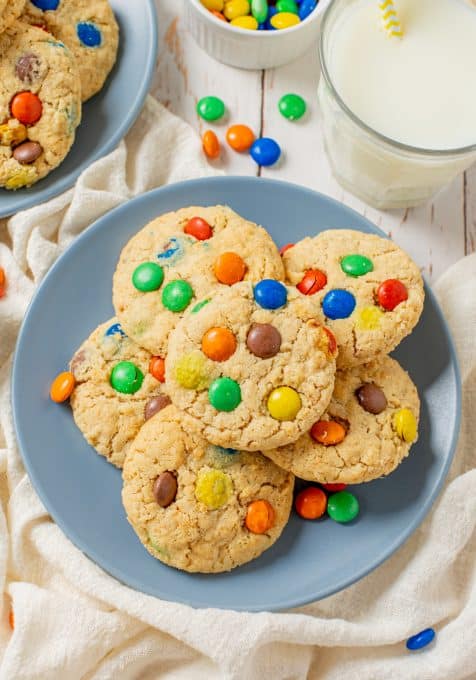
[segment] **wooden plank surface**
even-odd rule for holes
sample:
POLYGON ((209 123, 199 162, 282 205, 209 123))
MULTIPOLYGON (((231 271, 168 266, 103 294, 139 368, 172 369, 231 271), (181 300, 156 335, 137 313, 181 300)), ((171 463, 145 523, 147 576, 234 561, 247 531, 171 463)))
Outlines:
POLYGON ((319 73, 317 47, 293 63, 278 69, 252 72, 230 68, 215 61, 199 48, 188 33, 182 18, 182 3, 175 0, 156 0, 159 14, 160 50, 157 71, 152 91, 169 109, 186 120, 200 133, 207 127, 212 127, 223 141, 229 123, 246 123, 258 134, 274 137, 283 149, 283 158, 276 167, 259 169, 248 155, 238 154, 225 147, 223 157, 214 165, 229 174, 260 175, 294 182, 328 194, 361 213, 388 233, 415 259, 431 283, 453 263, 476 248, 476 167, 459 177, 430 203, 420 208, 403 211, 382 212, 374 209, 341 189, 332 176, 323 148, 317 94, 319 73), (225 100, 229 114, 226 120, 211 126, 200 121, 195 111, 196 101, 209 93, 225 100), (302 121, 291 123, 278 114, 277 103, 285 92, 300 93, 308 102, 308 112, 302 121))

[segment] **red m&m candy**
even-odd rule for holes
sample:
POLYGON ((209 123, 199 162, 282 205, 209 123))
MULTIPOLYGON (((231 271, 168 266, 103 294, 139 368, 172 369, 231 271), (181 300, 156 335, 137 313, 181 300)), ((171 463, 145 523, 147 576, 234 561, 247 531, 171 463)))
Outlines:
POLYGON ((160 382, 165 382, 165 362, 164 358, 157 356, 153 356, 150 361, 149 370, 150 374, 160 382))
POLYGON ((327 491, 333 493, 345 490, 347 486, 345 483, 330 483, 326 484, 321 484, 322 487, 327 491))
POLYGON ((388 311, 393 311, 399 304, 408 299, 408 292, 406 287, 399 279, 389 279, 380 284, 377 290, 377 298, 381 307, 388 311))
POLYGON ((184 233, 194 237, 198 240, 208 240, 213 235, 213 231, 211 226, 203 219, 199 217, 192 217, 187 223, 184 228, 184 233))
POLYGON ((294 247, 295 244, 291 243, 289 243, 280 248, 279 252, 282 257, 285 253, 286 252, 293 247, 294 247))
POLYGON ((323 288, 327 283, 327 276, 322 271, 315 269, 311 269, 306 271, 304 276, 300 282, 296 286, 301 293, 305 295, 313 295, 323 288))
POLYGON ((18 121, 25 125, 33 125, 41 118, 43 107, 41 101, 37 95, 29 91, 27 91, 16 94, 11 101, 11 113, 18 121))

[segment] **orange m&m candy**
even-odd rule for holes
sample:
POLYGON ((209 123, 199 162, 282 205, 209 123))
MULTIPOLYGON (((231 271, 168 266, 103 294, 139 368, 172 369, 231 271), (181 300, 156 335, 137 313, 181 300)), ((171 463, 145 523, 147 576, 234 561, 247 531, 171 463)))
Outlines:
POLYGON ((215 361, 224 361, 231 357, 236 350, 237 344, 235 336, 229 329, 221 327, 215 327, 208 330, 204 335, 202 339, 202 351, 207 357, 215 361))
POLYGON ((325 513, 327 506, 327 497, 323 490, 316 487, 308 487, 300 492, 295 499, 295 509, 298 514, 305 519, 316 519, 320 517, 325 513))
POLYGON ((264 500, 258 500, 250 503, 248 507, 245 522, 245 524, 249 531, 256 534, 263 534, 273 527, 275 520, 275 513, 274 509, 268 501, 264 500))
POLYGON ((6 282, 6 278, 5 273, 2 267, 0 267, 0 298, 4 296, 5 292, 6 282))
POLYGON ((211 13, 219 20, 227 22, 227 21, 223 13, 217 10, 210 10, 211 13))
POLYGON ((216 134, 211 130, 207 130, 203 135, 202 140, 202 144, 204 152, 206 156, 212 159, 217 158, 220 154, 220 144, 216 134))
POLYGON ((244 261, 237 253, 231 252, 225 252, 219 256, 215 263, 215 275, 219 282, 229 285, 232 285, 244 279, 246 271, 246 265, 244 261))
POLYGON ((291 243, 286 244, 280 248, 279 252, 281 256, 282 256, 289 250, 294 247, 295 244, 291 243))
POLYGON ((74 375, 70 372, 63 372, 58 375, 53 382, 50 389, 50 398, 56 403, 61 403, 66 401, 71 395, 75 386, 75 380, 74 375))
POLYGON ((231 148, 239 152, 243 152, 249 150, 255 140, 255 136, 252 130, 247 125, 233 125, 227 130, 226 137, 227 141, 231 148))
POLYGON ((15 95, 11 102, 11 113, 18 121, 25 125, 33 125, 41 118, 43 107, 41 101, 37 95, 29 91, 25 91, 15 95))
POLYGON ((187 223, 184 228, 184 233, 194 237, 198 240, 208 240, 213 234, 212 228, 209 223, 205 220, 199 217, 192 217, 187 223))
POLYGON ((165 362, 164 358, 157 356, 153 356, 150 361, 149 370, 150 374, 160 382, 165 383, 165 362))
POLYGON ((300 282, 296 286, 301 293, 305 295, 313 295, 323 288, 327 283, 327 276, 322 271, 315 269, 310 269, 306 271, 304 276, 300 282))
POLYGON ((333 420, 327 421, 321 420, 314 424, 311 429, 311 435, 314 440, 325 446, 331 446, 336 445, 343 441, 346 435, 346 430, 343 425, 333 420))
POLYGON ((337 343, 336 339, 334 335, 327 327, 323 327, 323 329, 326 334, 328 338, 328 345, 329 353, 334 356, 337 352, 337 343))
POLYGON ((15 625, 14 618, 14 613, 12 608, 9 613, 9 623, 12 630, 14 630, 15 625))

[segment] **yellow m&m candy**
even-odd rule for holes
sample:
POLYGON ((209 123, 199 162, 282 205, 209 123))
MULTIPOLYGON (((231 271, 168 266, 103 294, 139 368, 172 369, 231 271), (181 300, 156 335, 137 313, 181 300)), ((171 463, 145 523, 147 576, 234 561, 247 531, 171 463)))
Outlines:
POLYGON ((411 443, 415 441, 417 437, 417 421, 412 411, 407 408, 402 408, 395 412, 393 419, 393 425, 396 432, 401 439, 408 443, 411 443))
POLYGON ((374 306, 370 306, 359 309, 357 313, 356 324, 357 329, 362 330, 375 330, 379 328, 381 319, 383 316, 383 312, 378 307, 374 306))
POLYGON ((282 421, 291 421, 295 419, 302 405, 301 399, 297 391, 287 386, 283 386, 273 390, 269 396, 267 404, 268 410, 271 416, 277 420, 282 421))
POLYGON ((213 469, 200 472, 197 478, 195 488, 195 495, 198 501, 203 503, 208 509, 216 509, 224 505, 229 499, 233 492, 233 484, 229 475, 220 470, 213 469))
POLYGON ((224 0, 201 0, 201 4, 205 6, 208 10, 213 11, 217 11, 221 12, 223 10, 224 4, 224 0))
POLYGON ((174 370, 175 378, 180 385, 185 388, 199 390, 208 387, 210 380, 208 373, 205 358, 198 352, 184 355, 176 364, 174 370))
POLYGON ((228 0, 225 4, 223 12, 226 18, 230 21, 243 16, 250 14, 250 5, 249 0, 228 0))
POLYGON ((250 15, 245 16, 237 17, 230 22, 232 26, 233 26, 249 30, 258 30, 258 22, 254 17, 250 15))
POLYGON ((270 22, 274 29, 280 30, 292 27, 300 23, 300 19, 298 15, 290 12, 279 12, 273 16, 270 21, 270 22))

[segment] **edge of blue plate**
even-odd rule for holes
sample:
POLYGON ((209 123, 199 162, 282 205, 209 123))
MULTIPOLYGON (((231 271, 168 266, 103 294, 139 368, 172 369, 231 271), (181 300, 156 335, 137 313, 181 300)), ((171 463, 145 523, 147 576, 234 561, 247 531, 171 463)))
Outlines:
MULTIPOLYGON (((457 386, 456 405, 456 415, 449 454, 431 491, 412 521, 398 539, 383 551, 369 567, 356 572, 352 577, 337 583, 323 594, 318 590, 309 594, 307 598, 292 598, 280 600, 275 606, 264 608, 258 604, 244 608, 233 608, 234 611, 258 612, 267 611, 283 611, 300 607, 335 594, 357 582, 376 569, 403 546, 424 520, 437 498, 447 477, 456 449, 460 431, 462 404, 462 388, 460 368, 455 345, 446 320, 436 297, 425 279, 425 293, 432 301, 442 324, 449 348, 457 386)), ((18 407, 16 393, 17 356, 28 332, 28 315, 39 291, 65 256, 70 254, 83 239, 91 238, 95 231, 101 229, 103 215, 76 238, 66 251, 62 254, 50 269, 35 293, 25 314, 16 344, 11 375, 12 381, 12 391, 11 400, 14 424, 22 460, 36 492, 50 515, 69 540, 91 560, 104 571, 126 586, 157 598, 140 583, 113 567, 102 567, 102 559, 68 528, 63 523, 60 517, 50 510, 48 500, 40 483, 23 454, 23 437, 18 428, 16 412, 18 407)), ((253 177, 233 176, 218 176, 184 181, 158 188, 134 198, 105 214, 119 218, 125 210, 130 208, 130 204, 139 202, 146 196, 152 196, 172 186, 178 190, 204 182, 223 184, 235 181, 254 183, 258 181, 276 185, 277 188, 284 185, 293 185, 305 193, 317 194, 325 201, 339 204, 344 211, 353 214, 366 221, 377 234, 388 239, 388 235, 378 227, 349 207, 322 193, 290 182, 253 177)), ((208 608, 210 604, 196 600, 192 602, 185 597, 176 601, 194 608, 208 608)), ((230 609, 216 604, 215 609, 230 609)))
POLYGON ((72 187, 82 172, 99 159, 111 152, 125 136, 137 118, 148 94, 154 73, 158 50, 158 20, 157 11, 154 0, 145 0, 147 9, 150 14, 149 28, 150 32, 149 37, 151 45, 150 56, 148 66, 142 77, 142 82, 133 106, 129 113, 110 140, 94 153, 90 158, 87 164, 83 164, 74 172, 56 181, 54 185, 46 188, 38 193, 27 195, 23 194, 18 208, 13 213, 10 207, 6 210, 2 209, 0 200, 0 218, 10 217, 18 212, 32 208, 58 196, 72 187))

